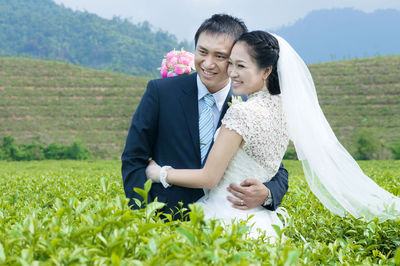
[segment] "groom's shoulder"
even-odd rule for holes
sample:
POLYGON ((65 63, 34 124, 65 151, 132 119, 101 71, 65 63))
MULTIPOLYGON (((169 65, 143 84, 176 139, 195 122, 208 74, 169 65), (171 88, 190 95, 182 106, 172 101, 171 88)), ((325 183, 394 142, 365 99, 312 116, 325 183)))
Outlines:
POLYGON ((164 90, 175 90, 183 88, 184 86, 195 85, 196 83, 196 79, 197 73, 192 73, 194 74, 185 75, 181 75, 173 77, 166 78, 154 79, 149 81, 148 86, 152 85, 156 87, 161 88, 164 90))

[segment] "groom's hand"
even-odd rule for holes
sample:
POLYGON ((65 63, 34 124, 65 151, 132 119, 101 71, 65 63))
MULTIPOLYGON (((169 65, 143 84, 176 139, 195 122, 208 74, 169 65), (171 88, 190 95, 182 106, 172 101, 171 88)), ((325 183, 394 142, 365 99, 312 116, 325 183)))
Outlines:
POLYGON ((228 196, 227 199, 232 203, 234 208, 245 210, 254 208, 264 204, 264 203, 270 192, 268 188, 260 181, 256 179, 252 178, 248 178, 239 185, 234 184, 230 184, 227 190, 232 193, 234 197, 228 196))

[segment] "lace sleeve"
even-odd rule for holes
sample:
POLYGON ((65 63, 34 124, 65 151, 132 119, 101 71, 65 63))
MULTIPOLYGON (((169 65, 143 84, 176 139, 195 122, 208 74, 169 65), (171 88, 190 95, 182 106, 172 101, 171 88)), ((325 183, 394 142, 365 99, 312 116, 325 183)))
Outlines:
POLYGON ((260 92, 247 101, 233 104, 228 110, 222 120, 222 124, 227 128, 235 131, 242 136, 244 143, 242 147, 245 152, 252 158, 256 160, 259 164, 274 171, 278 170, 288 143, 288 136, 286 126, 285 118, 281 110, 281 101, 279 96, 273 96, 268 93, 260 92))
POLYGON ((249 125, 249 124, 247 120, 250 117, 247 117, 246 112, 245 104, 246 103, 242 102, 240 103, 236 103, 231 106, 227 111, 224 117, 221 122, 228 129, 236 131, 243 138, 246 143, 248 139, 249 125))

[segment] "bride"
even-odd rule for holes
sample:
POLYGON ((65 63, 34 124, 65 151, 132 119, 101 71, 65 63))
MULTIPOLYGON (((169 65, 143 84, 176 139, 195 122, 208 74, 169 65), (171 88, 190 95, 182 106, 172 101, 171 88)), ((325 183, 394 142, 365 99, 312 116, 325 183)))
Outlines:
POLYGON ((152 160, 146 170, 147 177, 167 187, 171 184, 190 188, 206 188, 205 196, 195 203, 203 205, 205 217, 209 219, 219 219, 228 224, 234 219, 247 219, 251 227, 250 236, 257 237, 262 230, 272 243, 276 237, 272 224, 284 227, 277 214, 284 213, 281 207, 273 212, 260 207, 248 210, 234 209, 226 198, 228 193, 226 188, 232 183, 241 183, 243 176, 253 176, 263 182, 268 181, 276 174, 290 138, 294 143, 298 157, 302 162, 306 179, 311 190, 328 209, 334 213, 343 216, 348 213, 357 218, 370 219, 377 217, 382 221, 389 219, 396 219, 400 217, 400 199, 381 188, 364 174, 355 161, 338 141, 325 118, 319 105, 312 77, 304 62, 287 42, 279 36, 275 36, 263 31, 253 31, 242 35, 233 46, 229 60, 228 73, 232 81, 234 94, 248 94, 248 101, 233 104, 228 110, 222 121, 222 125, 215 134, 215 141, 203 168, 196 170, 173 169, 168 166, 160 167, 152 160))

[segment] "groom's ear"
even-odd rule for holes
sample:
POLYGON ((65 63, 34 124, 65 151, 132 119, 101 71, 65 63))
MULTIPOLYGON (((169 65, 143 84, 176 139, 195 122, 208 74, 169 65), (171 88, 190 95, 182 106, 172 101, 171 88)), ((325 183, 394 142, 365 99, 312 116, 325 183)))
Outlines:
POLYGON ((269 66, 265 68, 263 78, 265 80, 268 78, 272 71, 272 66, 269 66))

